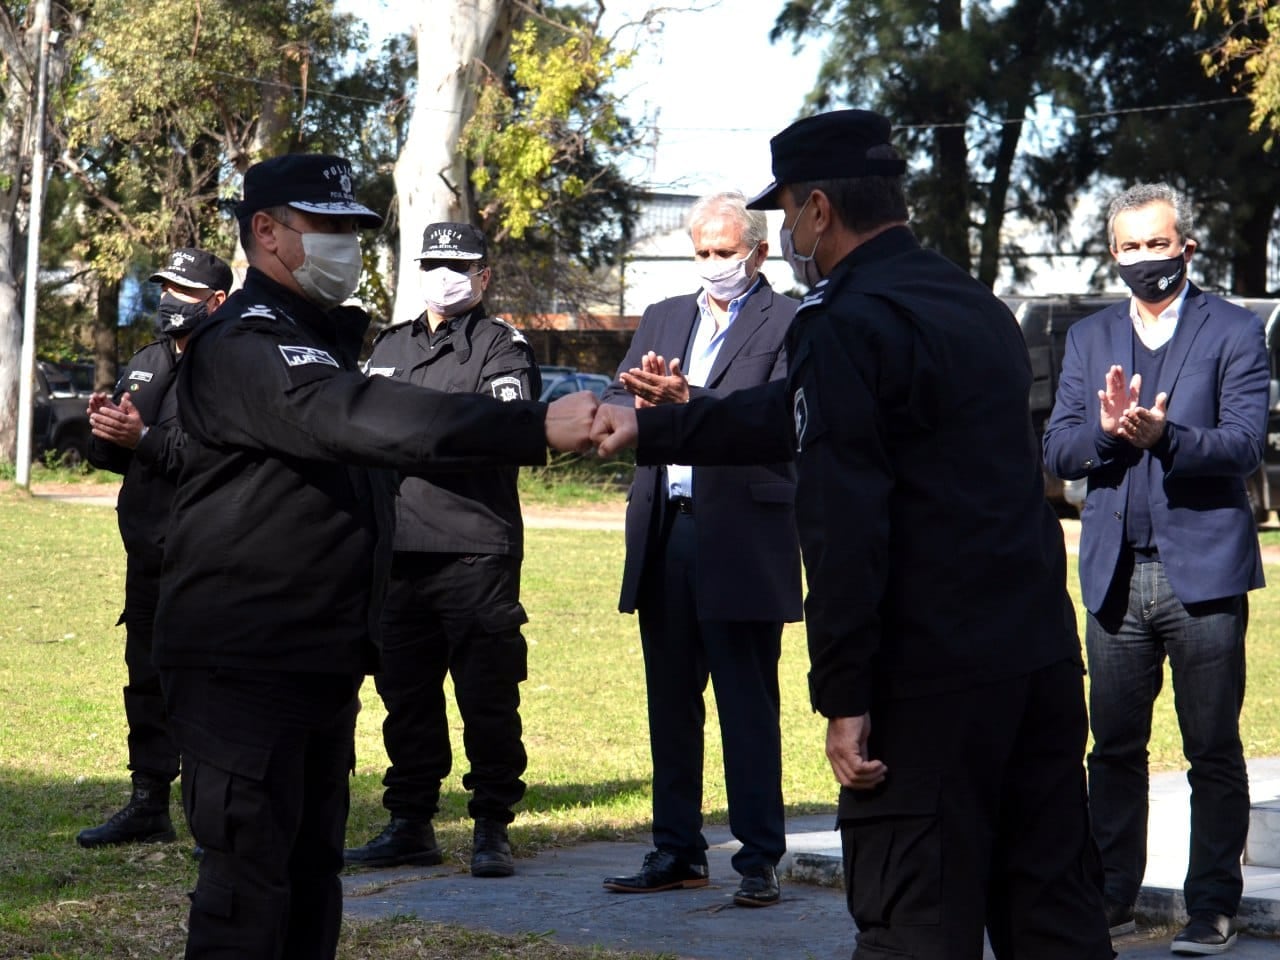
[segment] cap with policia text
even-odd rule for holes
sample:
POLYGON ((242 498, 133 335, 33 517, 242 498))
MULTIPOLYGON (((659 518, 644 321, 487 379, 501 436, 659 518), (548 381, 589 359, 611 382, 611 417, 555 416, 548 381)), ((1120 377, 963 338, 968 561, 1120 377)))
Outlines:
POLYGON ((487 244, 484 234, 477 228, 469 223, 451 222, 437 222, 429 225, 424 232, 422 251, 417 260, 456 260, 479 261, 485 258, 487 251, 487 244))
POLYGON ((236 218, 242 221, 258 211, 277 206, 287 206, 308 213, 327 216, 356 218, 360 226, 375 228, 382 225, 383 218, 355 200, 352 166, 342 157, 318 154, 286 154, 265 160, 248 168, 244 176, 244 198, 236 207, 236 218))
POLYGON ((782 207, 777 193, 783 184, 877 176, 893 177, 902 175, 906 168, 905 162, 892 146, 890 139, 891 126, 887 119, 873 111, 848 109, 807 117, 795 122, 773 137, 770 142, 774 180, 746 205, 751 209, 776 209, 782 207))
POLYGON ((150 282, 169 282, 186 288, 218 290, 229 293, 233 281, 233 274, 228 264, 213 254, 196 248, 178 248, 172 253, 166 266, 149 277, 150 282))

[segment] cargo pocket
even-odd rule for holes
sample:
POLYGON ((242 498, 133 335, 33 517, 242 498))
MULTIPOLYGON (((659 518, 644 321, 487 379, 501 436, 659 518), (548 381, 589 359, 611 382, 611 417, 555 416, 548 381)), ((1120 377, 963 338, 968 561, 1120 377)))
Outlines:
POLYGON ((209 876, 202 876, 195 890, 191 895, 192 908, 208 915, 222 919, 229 919, 233 916, 235 899, 234 890, 231 886, 209 876))
POLYGON ((476 614, 476 633, 472 640, 495 675, 508 681, 523 682, 527 677, 527 645, 520 631, 520 627, 529 621, 526 612, 519 602, 493 604, 476 614))
POLYGON ((942 866, 942 838, 938 814, 939 774, 931 770, 897 770, 882 789, 865 793, 843 789, 838 810, 844 855, 846 893, 849 909, 860 929, 882 926, 936 926, 940 921, 942 866))

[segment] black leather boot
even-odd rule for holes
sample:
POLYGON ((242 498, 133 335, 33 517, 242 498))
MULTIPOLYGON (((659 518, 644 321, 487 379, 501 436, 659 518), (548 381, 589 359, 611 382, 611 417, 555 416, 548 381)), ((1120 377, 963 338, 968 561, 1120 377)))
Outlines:
POLYGON ((86 848, 129 843, 166 843, 175 841, 176 836, 169 813, 170 784, 145 777, 134 777, 131 797, 127 804, 100 826, 83 830, 77 836, 77 844, 86 848))
POLYGON ((473 849, 470 866, 471 874, 476 877, 506 877, 514 874, 514 864, 506 826, 498 821, 480 818, 475 821, 473 840, 473 849))
POLYGON ((418 820, 393 817, 379 834, 363 846, 344 850, 344 861, 347 866, 383 867, 409 864, 416 865, 437 865, 443 862, 442 853, 436 842, 432 825, 429 820, 418 820))

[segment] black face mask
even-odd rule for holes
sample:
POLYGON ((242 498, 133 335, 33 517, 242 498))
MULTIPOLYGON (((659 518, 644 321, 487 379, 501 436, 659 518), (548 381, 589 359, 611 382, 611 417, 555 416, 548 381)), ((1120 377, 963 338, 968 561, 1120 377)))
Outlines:
POLYGON ((189 302, 183 301, 171 293, 167 292, 161 295, 158 313, 155 321, 157 334, 162 336, 179 337, 188 336, 209 316, 207 301, 189 302))
POLYGON ((1186 271, 1186 262, 1181 253, 1174 257, 1140 261, 1129 264, 1118 264, 1118 271, 1123 281, 1140 301, 1150 303, 1157 303, 1166 299, 1178 290, 1186 271))

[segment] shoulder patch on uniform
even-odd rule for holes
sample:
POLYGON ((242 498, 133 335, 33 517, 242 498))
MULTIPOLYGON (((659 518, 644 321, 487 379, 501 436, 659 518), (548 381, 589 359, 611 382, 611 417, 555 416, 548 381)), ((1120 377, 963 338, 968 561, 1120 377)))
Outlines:
POLYGON ((276 311, 268 305, 260 304, 254 304, 246 307, 241 314, 241 318, 253 318, 276 319, 277 315, 276 311))
POLYGON ((491 383, 491 390, 494 397, 504 402, 524 399, 522 384, 519 378, 512 376, 505 376, 494 379, 491 383))
POLYGON ((394 377, 397 368, 393 367, 370 367, 366 367, 366 375, 371 377, 373 376, 394 377))
POLYGON ((294 367, 311 364, 323 364, 340 367, 338 361, 328 352, 316 347, 303 345, 277 345, 288 367, 294 367))
POLYGON ((494 320, 508 329, 512 335, 512 342, 517 343, 528 343, 527 339, 521 330, 502 318, 494 317, 494 320))
POLYGON ((799 387, 794 391, 793 400, 794 429, 796 444, 796 452, 803 452, 803 444, 805 432, 808 425, 809 416, 804 387, 799 387))
POLYGON ((828 278, 822 278, 801 301, 797 308, 797 312, 806 308, 822 304, 825 300, 826 295, 828 291, 828 278))
POLYGON ((152 372, 140 370, 131 370, 126 378, 129 380, 134 380, 142 382, 152 382, 154 374, 152 372))

